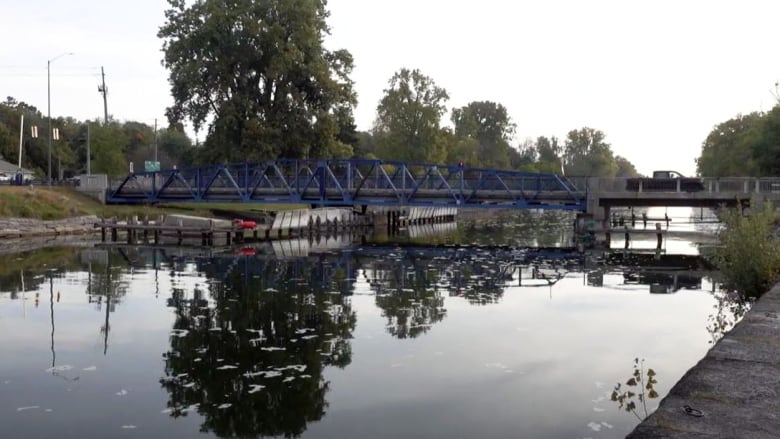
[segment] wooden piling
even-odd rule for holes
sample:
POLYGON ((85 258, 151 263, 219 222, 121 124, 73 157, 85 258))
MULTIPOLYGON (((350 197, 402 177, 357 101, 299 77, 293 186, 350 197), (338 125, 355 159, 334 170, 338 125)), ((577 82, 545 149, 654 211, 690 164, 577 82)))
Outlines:
POLYGON ((111 238, 112 242, 116 242, 118 240, 117 223, 116 219, 112 219, 111 232, 111 238))

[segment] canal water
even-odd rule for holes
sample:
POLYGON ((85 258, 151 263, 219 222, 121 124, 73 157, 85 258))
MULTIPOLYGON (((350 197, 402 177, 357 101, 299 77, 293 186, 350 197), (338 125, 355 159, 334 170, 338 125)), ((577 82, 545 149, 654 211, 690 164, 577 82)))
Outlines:
MULTIPOLYGON (((598 254, 582 255, 552 248, 571 245, 573 217, 561 213, 501 212, 461 220, 457 225, 432 225, 404 230, 405 237, 348 237, 260 245, 227 251, 126 246, 96 247, 88 243, 0 256, 0 436, 4 438, 182 438, 205 437, 427 438, 623 438, 647 414, 652 412, 672 385, 703 356, 728 320, 709 272, 670 272, 668 268, 604 266, 598 254), (644 386, 626 386, 638 364, 644 385, 652 368, 654 398, 625 400, 623 408, 610 398, 616 384, 641 394, 644 386), (633 400, 635 411, 624 410, 633 400)), ((669 227, 705 231, 712 228, 695 219, 697 211, 676 212, 669 227)), ((698 252, 693 235, 664 243, 662 254, 698 252)), ((631 252, 652 252, 656 238, 630 241, 631 252)), ((612 243, 620 253, 624 242, 612 243)))

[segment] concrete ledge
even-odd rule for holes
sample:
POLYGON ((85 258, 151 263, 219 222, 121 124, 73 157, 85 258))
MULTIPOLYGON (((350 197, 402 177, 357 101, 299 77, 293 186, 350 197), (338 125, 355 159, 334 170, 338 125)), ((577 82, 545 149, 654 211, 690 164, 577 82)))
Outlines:
POLYGON ((714 346, 698 364, 688 371, 661 402, 658 410, 635 428, 627 438, 780 438, 780 283, 758 300, 742 320, 714 346), (702 417, 692 416, 686 413, 684 405, 702 411, 702 417))

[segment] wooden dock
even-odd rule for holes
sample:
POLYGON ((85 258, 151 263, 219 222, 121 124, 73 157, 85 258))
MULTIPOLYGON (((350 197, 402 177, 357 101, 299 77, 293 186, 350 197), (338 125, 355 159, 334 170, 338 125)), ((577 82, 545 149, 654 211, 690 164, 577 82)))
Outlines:
MULTIPOLYGON (((120 233, 129 245, 141 240, 159 245, 163 237, 175 238, 180 246, 184 239, 200 238, 202 246, 214 246, 217 237, 224 236, 226 245, 243 242, 246 236, 247 230, 239 226, 232 225, 228 227, 216 224, 214 220, 210 220, 206 225, 199 225, 188 226, 181 223, 177 225, 168 225, 159 220, 153 222, 147 219, 139 221, 136 217, 123 221, 119 221, 115 219, 96 223, 93 227, 101 229, 101 241, 105 242, 109 240, 109 233, 111 242, 118 242, 120 233)), ((258 238, 258 228, 256 227, 249 231, 254 238, 258 238)))
POLYGON ((357 230, 372 227, 371 218, 353 212, 349 209, 337 208, 325 209, 302 209, 279 212, 271 223, 258 223, 253 221, 216 219, 177 215, 170 215, 152 220, 146 218, 140 219, 136 216, 124 220, 110 219, 97 222, 93 226, 100 229, 102 242, 117 242, 121 240, 130 244, 141 242, 161 244, 164 239, 169 242, 173 239, 179 246, 186 240, 199 240, 202 246, 229 245, 243 242, 248 239, 257 240, 268 240, 280 238, 311 237, 357 230))

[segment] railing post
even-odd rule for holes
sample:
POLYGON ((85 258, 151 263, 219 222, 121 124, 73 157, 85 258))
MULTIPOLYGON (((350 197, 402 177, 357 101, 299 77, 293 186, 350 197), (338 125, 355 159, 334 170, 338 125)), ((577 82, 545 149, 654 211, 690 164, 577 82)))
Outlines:
POLYGON ((760 180, 758 177, 755 182, 755 191, 756 193, 760 193, 760 180))
POLYGON ((681 192, 681 179, 679 178, 677 178, 676 185, 676 192, 681 192))
POLYGON ((643 181, 640 177, 639 182, 638 189, 638 193, 642 193, 643 191, 643 181))
POLYGON ((749 191, 748 187, 749 185, 749 181, 747 178, 743 183, 743 193, 748 193, 749 191))
POLYGON ((196 191, 197 191, 196 195, 198 200, 202 199, 201 198, 201 183, 202 185, 201 179, 201 175, 200 173, 201 167, 197 167, 199 168, 196 168, 196 191))
POLYGON ((244 166, 244 196, 246 200, 250 197, 249 192, 249 165, 247 161, 245 161, 244 166))
POLYGON ((351 161, 347 161, 347 180, 346 184, 347 188, 346 189, 350 194, 351 197, 352 183, 352 163, 351 161))
POLYGON ((465 185, 464 178, 464 169, 461 167, 458 172, 459 172, 460 195, 460 200, 463 201, 464 199, 464 183, 465 185))

